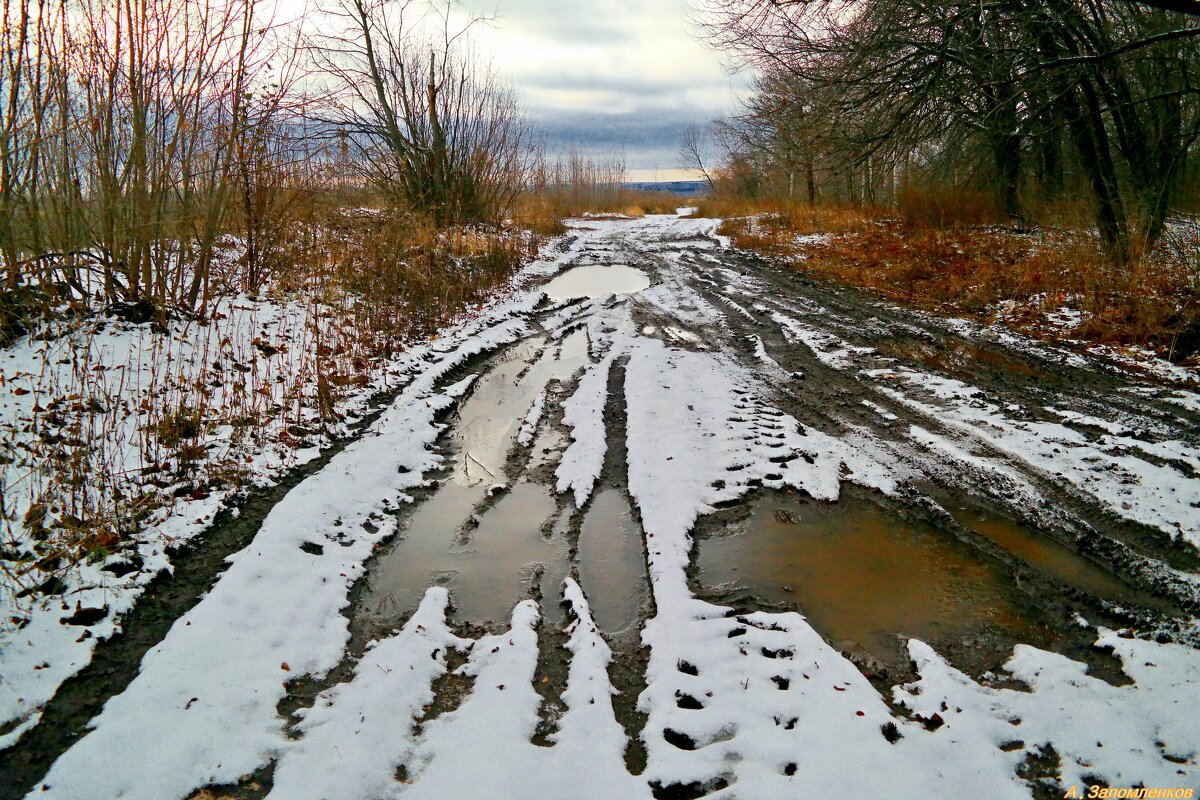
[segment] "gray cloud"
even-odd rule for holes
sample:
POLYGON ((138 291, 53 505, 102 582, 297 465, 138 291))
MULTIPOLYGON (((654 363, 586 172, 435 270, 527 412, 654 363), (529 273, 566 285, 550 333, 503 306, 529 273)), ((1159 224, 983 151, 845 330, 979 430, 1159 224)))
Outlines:
POLYGON ((634 5, 620 0, 604 2, 589 0, 568 3, 561 0, 466 0, 465 5, 474 11, 492 18, 492 25, 502 32, 508 29, 516 29, 556 41, 573 41, 609 44, 632 41, 638 32, 628 24, 627 15, 620 13, 624 7, 634 5))
POLYGON ((721 88, 726 85, 715 81, 695 82, 669 81, 650 77, 627 77, 599 74, 558 73, 540 72, 521 76, 520 85, 538 89, 580 92, 609 92, 629 96, 636 99, 652 98, 664 95, 677 95, 684 91, 721 88))
POLYGON ((672 168, 677 166, 677 153, 684 129, 690 124, 706 125, 712 116, 701 108, 658 112, 652 111, 615 114, 545 110, 537 118, 538 127, 550 154, 560 154, 577 149, 594 156, 607 157, 623 153, 630 169, 672 168))
POLYGON ((483 37, 497 57, 497 66, 506 73, 539 122, 550 154, 576 149, 602 157, 623 151, 629 169, 675 168, 679 143, 686 124, 705 124, 732 106, 734 86, 741 83, 722 72, 719 54, 696 43, 687 19, 688 0, 462 0, 471 11, 496 16, 483 37))

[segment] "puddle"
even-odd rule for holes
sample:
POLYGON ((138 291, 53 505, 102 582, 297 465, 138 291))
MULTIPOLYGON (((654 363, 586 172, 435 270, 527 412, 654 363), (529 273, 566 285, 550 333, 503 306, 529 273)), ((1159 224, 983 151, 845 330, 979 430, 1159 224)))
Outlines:
POLYGON ((429 586, 444 586, 450 591, 457 620, 474 623, 500 622, 508 618, 514 603, 526 596, 537 572, 543 569, 542 586, 547 595, 547 607, 556 603, 561 582, 567 576, 568 546, 563 535, 542 535, 539 528, 555 513, 555 503, 548 488, 519 481, 498 503, 483 514, 477 527, 463 537, 456 536, 459 518, 444 516, 447 505, 436 502, 444 496, 459 497, 463 490, 450 483, 423 505, 411 519, 403 540, 381 563, 372 579, 372 589, 365 602, 369 611, 381 618, 389 618, 414 609, 429 586))
MULTIPOLYGON (((406 523, 395 546, 373 568, 364 605, 368 612, 381 619, 396 619, 414 609, 430 585, 448 586, 461 619, 474 622, 505 621, 512 604, 523 596, 534 572, 531 565, 544 556, 548 562, 560 558, 548 551, 538 529, 554 513, 554 502, 547 488, 517 482, 509 493, 483 515, 477 528, 471 530, 471 515, 493 486, 514 480, 505 471, 506 457, 530 405, 551 379, 567 379, 586 362, 587 335, 581 330, 550 346, 538 338, 512 347, 487 374, 478 379, 448 435, 448 446, 454 453, 447 476, 437 490, 420 504, 406 523)), ((557 591, 565 572, 560 577, 543 577, 543 587, 557 591)))
POLYGON ((1164 607, 1168 604, 1143 595, 1101 567, 1058 542, 1033 530, 1017 524, 1003 517, 970 507, 950 506, 951 513, 960 524, 985 536, 1013 555, 1058 580, 1085 590, 1095 595, 1112 601, 1145 606, 1164 607))
POLYGON ((555 502, 548 487, 518 482, 509 493, 484 515, 468 541, 453 548, 441 562, 449 566, 440 582, 449 588, 455 605, 454 617, 461 621, 480 623, 507 620, 516 602, 527 594, 537 572, 542 571, 541 583, 545 596, 544 607, 558 606, 562 583, 568 572, 568 546, 565 537, 541 534, 540 526, 554 514, 555 502))
POLYGON ((643 271, 622 265, 595 265, 577 267, 567 270, 541 287, 552 301, 560 301, 579 298, 591 298, 611 293, 616 294, 625 294, 637 292, 649 287, 650 283, 648 276, 643 271))
POLYGON ((620 490, 606 489, 594 498, 583 523, 578 546, 580 581, 586 594, 597 625, 608 634, 623 630, 637 622, 641 607, 648 599, 647 581, 640 529, 632 519, 629 503, 620 490))
POLYGON ((1020 600, 1002 567, 982 559, 972 548, 925 523, 908 521, 848 495, 836 504, 805 503, 786 495, 772 494, 754 502, 749 520, 730 526, 732 535, 705 539, 699 542, 698 569, 702 585, 722 590, 721 584, 733 583, 736 593, 797 607, 828 640, 843 648, 859 647, 884 662, 907 663, 900 635, 940 643, 999 633, 1020 641, 1044 640, 1054 635, 1033 618, 1036 611, 1020 600))
POLYGON ((468 486, 505 482, 503 465, 517 430, 534 399, 551 379, 566 379, 586 363, 587 335, 580 329, 564 339, 560 346, 551 345, 530 365, 530 361, 544 341, 538 339, 526 341, 510 350, 492 370, 478 380, 458 414, 459 421, 452 434, 459 446, 453 475, 456 482, 468 486))

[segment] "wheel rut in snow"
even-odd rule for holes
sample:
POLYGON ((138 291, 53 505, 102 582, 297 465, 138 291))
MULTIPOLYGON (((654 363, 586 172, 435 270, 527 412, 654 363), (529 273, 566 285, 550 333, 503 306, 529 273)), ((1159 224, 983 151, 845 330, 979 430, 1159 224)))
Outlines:
MULTIPOLYGON (((446 586, 453 597, 451 629, 469 640, 505 631, 513 604, 530 597, 542 607, 533 680, 539 718, 532 743, 547 746, 555 733, 572 732, 564 695, 570 669, 561 585, 568 575, 579 583, 612 658, 607 665, 615 718, 625 733, 624 767, 657 797, 699 797, 727 786, 746 792, 759 766, 781 781, 814 766, 771 760, 770 743, 797 720, 777 718, 760 740, 731 726, 747 697, 767 698, 768 712, 805 692, 800 660, 833 644, 853 665, 836 656, 822 666, 850 673, 845 685, 828 693, 837 702, 852 679, 875 684, 853 701, 876 701, 871 736, 918 726, 908 707, 881 705, 897 683, 918 677, 900 637, 918 637, 970 676, 1001 668, 1016 642, 1062 653, 1113 685, 1130 682, 1112 648, 1096 649, 1096 629, 1075 625, 1075 619, 1171 639, 1186 607, 1153 580, 1171 581, 1169 567, 1196 571, 1200 554, 1148 524, 1134 523, 1000 446, 978 441, 914 401, 930 398, 873 370, 885 364, 979 387, 969 402, 1013 416, 1016 426, 1058 423, 1051 405, 1074 414, 1061 427, 1080 436, 1079 448, 1099 447, 1107 431, 1090 420, 1144 420, 1145 462, 1195 478, 1187 452, 1161 448, 1198 416, 1155 395, 1134 395, 1120 377, 990 340, 850 290, 834 288, 697 239, 674 238, 648 220, 576 248, 580 240, 564 243, 558 267, 631 264, 653 283, 636 295, 542 307, 527 318, 535 333, 454 371, 452 380, 476 373, 474 388, 454 405, 447 429, 434 445, 447 460, 399 515, 399 532, 373 555, 349 596, 350 641, 341 664, 318 679, 294 683, 276 711, 286 720, 334 684, 351 679, 371 640, 388 636, 408 620, 419 596, 431 585, 446 586), (642 631, 674 607, 655 608, 648 586, 643 519, 630 497, 627 376, 641 365, 707 364, 738 376, 732 392, 759 396, 773 421, 744 430, 749 446, 778 447, 792 434, 776 421, 790 414, 809 446, 824 440, 849 452, 876 443, 911 472, 897 471, 895 488, 877 492, 845 465, 837 504, 761 487, 783 482, 770 464, 747 496, 723 502, 696 523, 688 577, 699 615, 674 621, 715 635, 674 663, 679 674, 648 683, 642 631), (590 369, 607 369, 603 462, 582 509, 556 485, 556 469, 578 428, 564 424, 564 406, 590 369), (690 764, 724 753, 717 767, 691 768, 664 779, 653 754, 662 741, 690 764), (934 448, 914 445, 918 426, 976 459, 999 465, 994 477, 934 448), (731 677, 702 657, 740 646, 746 672, 731 677), (661 705, 636 706, 675 678, 694 681, 661 705), (771 612, 798 609, 808 622, 771 616, 771 612), (605 361, 605 344, 635 355, 605 361)), ((425 745, 464 715, 430 724, 489 688, 455 672, 465 657, 456 653, 411 733, 425 745)), ((256 798, 270 789, 272 764, 222 792, 256 798)), ((784 466, 815 457, 798 449, 768 461, 784 466)), ((421 783, 421 764, 401 766, 394 778, 421 783)), ((454 736, 436 755, 456 770, 454 736)), ((825 737, 832 719, 816 717, 807 733, 825 737)), ((566 748, 529 757, 547 764, 566 748)), ((523 654, 534 663, 527 629, 523 654)))

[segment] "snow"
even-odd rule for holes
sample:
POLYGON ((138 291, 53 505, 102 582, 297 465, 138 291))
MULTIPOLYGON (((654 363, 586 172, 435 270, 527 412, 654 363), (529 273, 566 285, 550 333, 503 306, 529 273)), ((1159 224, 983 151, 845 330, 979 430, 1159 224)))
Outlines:
POLYGON ((472 648, 471 658, 457 673, 474 679, 471 693, 459 708, 428 723, 409 769, 415 785, 400 794, 407 798, 444 798, 473 796, 484 783, 497 792, 521 785, 531 777, 526 771, 534 745, 529 741, 537 727, 539 699, 532 685, 538 656, 536 626, 540 617, 536 602, 526 600, 515 607, 509 631, 480 638, 472 648))
POLYGON ((274 771, 270 797, 279 800, 324 800, 335 797, 384 797, 393 788, 397 768, 411 757, 414 740, 411 726, 434 698, 432 683, 445 674, 448 649, 466 651, 475 643, 458 637, 449 630, 445 618, 450 595, 443 587, 429 588, 417 611, 397 635, 373 644, 356 667, 353 679, 322 693, 294 728, 302 736, 288 743, 274 771))
POLYGON ((336 455, 325 468, 302 482, 270 512, 251 545, 228 559, 230 566, 203 601, 177 621, 165 639, 145 656, 138 677, 89 724, 94 729, 54 764, 44 781, 43 797, 111 796, 157 798, 183 797, 196 786, 234 781, 264 764, 281 750, 287 738, 275 708, 286 692, 284 681, 306 676, 320 677, 339 663, 348 637, 347 620, 340 612, 375 545, 393 533, 396 520, 388 511, 409 498, 404 490, 421 485, 424 474, 442 460, 428 449, 445 427, 435 419, 471 386, 472 375, 438 392, 436 381, 468 358, 516 340, 526 329, 522 319, 508 319, 517 305, 493 312, 489 327, 467 326, 458 333, 464 342, 429 363, 363 437, 336 455), (134 758, 113 763, 111 754, 134 741, 155 743, 134 758), (316 544, 319 555, 301 548, 316 544))
POLYGON ((835 336, 815 329, 775 311, 771 317, 782 329, 789 341, 802 343, 825 365, 838 371, 853 368, 855 355, 875 353, 875 349, 850 346, 835 336))
MULTIPOLYGON (((1129 449, 1144 449, 1136 438, 1109 433, 1093 441, 1085 434, 1066 425, 1005 416, 998 405, 984 400, 978 388, 953 379, 899 368, 887 371, 874 371, 875 376, 894 375, 897 383, 917 390, 912 394, 884 386, 879 389, 896 401, 922 413, 979 444, 1011 456, 1053 480, 1069 484, 1074 490, 1091 496, 1118 516, 1156 528, 1200 547, 1200 509, 1192 503, 1200 494, 1200 478, 1168 464, 1158 464, 1129 454, 1129 449)), ((1089 426, 1115 430, 1108 422, 1069 414, 1064 418, 1078 423, 1082 418, 1089 426)))
MULTIPOLYGON (((739 620, 691 595, 686 576, 692 545, 689 532, 697 516, 712 511, 714 504, 741 496, 757 484, 779 488, 790 486, 820 500, 833 501, 839 496, 841 477, 885 490, 894 490, 884 466, 818 431, 808 430, 758 397, 753 380, 736 364, 715 354, 672 350, 655 341, 643 341, 630 353, 625 386, 628 408, 629 490, 638 507, 646 533, 649 569, 657 614, 643 629, 643 642, 651 648, 646 688, 638 703, 649 719, 642 733, 649 755, 648 780, 663 785, 727 779, 743 797, 789 797, 810 784, 819 770, 807 770, 802 777, 784 775, 788 761, 812 759, 784 720, 805 713, 802 694, 782 695, 776 677, 791 683, 803 680, 798 664, 765 654, 785 651, 807 660, 818 637, 795 615, 755 615, 739 620), (679 707, 684 695, 705 706, 702 710, 679 707), (693 740, 696 749, 679 749, 679 733, 693 740)), ((852 716, 859 727, 847 730, 845 746, 878 727, 852 716)), ((841 674, 866 680, 839 657, 841 674)), ((822 714, 821 732, 811 731, 819 739, 830 723, 822 714)))
MULTIPOLYGON (((895 497, 937 469, 973 477, 1027 509, 1045 503, 1037 485, 1055 481, 1121 516, 1197 542, 1200 455, 1188 440, 1138 436, 1131 421, 1097 409, 996 402, 968 383, 903 367, 826 329, 819 321, 831 312, 802 297, 753 304, 709 303, 690 276, 715 276, 705 259, 688 257, 692 244, 717 242, 714 220, 588 218, 522 275, 523 290, 402 357, 403 391, 367 432, 286 496, 209 592, 144 659, 137 679, 109 701, 86 735, 55 762, 36 797, 185 798, 204 785, 231 783, 274 762, 272 798, 491 797, 647 798, 668 784, 706 784, 712 798, 765 800, 803 796, 1029 797, 1031 787, 1017 773, 1026 755, 1051 746, 1062 757, 1063 782, 1197 786, 1200 767, 1200 722, 1190 703, 1200 689, 1200 650, 1097 630, 1096 647, 1112 650, 1134 683, 1113 687, 1066 657, 1019 644, 1004 669, 1030 691, 998 687, 958 671, 923 641, 907 643, 919 678, 884 694, 798 613, 737 613, 694 596, 689 582, 695 522, 721 505, 762 489, 793 491, 820 502, 837 502, 846 482, 895 497), (378 546, 396 530, 395 511, 444 459, 433 446, 446 427, 438 420, 457 405, 480 375, 458 372, 468 360, 534 335, 560 341, 569 331, 587 335, 590 357, 560 405, 571 438, 556 467, 554 485, 583 509, 597 487, 611 445, 607 405, 624 402, 628 488, 643 532, 654 614, 640 630, 649 657, 638 705, 648 766, 632 776, 623 760, 630 736, 614 713, 613 654, 581 587, 570 577, 563 584, 566 679, 559 716, 534 686, 550 633, 537 600, 517 601, 510 620, 471 640, 446 620, 454 599, 441 587, 429 587, 412 618, 356 655, 348 651, 350 591, 378 546), (757 334, 737 333, 724 307, 744 320, 770 321, 819 361, 860 381, 862 393, 816 421, 783 410, 813 381, 792 381, 757 334), (637 295, 547 305, 535 281, 582 263, 625 263, 635 255, 658 264, 657 283, 637 295), (345 675, 289 720, 277 711, 289 681, 326 679, 345 675), (452 649, 469 657, 453 674, 462 701, 448 711, 437 697, 452 649), (886 423, 878 433, 858 425, 864 408, 886 423), (944 721, 931 731, 913 714, 944 721), (532 741, 541 722, 548 747, 532 741)), ((510 436, 528 448, 559 401, 556 389, 537 392, 510 436)), ((46 640, 62 630, 60 608, 26 628, 46 640)), ((718 276, 732 292, 755 293, 754 281, 729 268, 718 276)))
POLYGON ((566 628, 570 638, 565 646, 572 654, 566 688, 563 694, 567 709, 558 723, 559 730, 550 737, 555 746, 551 752, 554 765, 548 772, 549 783, 542 791, 542 796, 551 797, 638 798, 650 798, 646 784, 626 772, 623 756, 627 745, 626 733, 614 716, 611 699, 616 692, 609 679, 607 670, 612 658, 610 649, 593 621, 588 603, 581 589, 573 579, 566 579, 563 598, 570 606, 574 619, 566 628))
POLYGON ((1013 770, 1025 754, 1050 745, 1061 759, 1061 784, 1127 786, 1189 787, 1200 790, 1200 721, 1192 701, 1200 690, 1200 652, 1191 647, 1130 639, 1102 629, 1095 646, 1112 649, 1134 684, 1119 687, 1087 674, 1085 666, 1062 656, 1019 644, 1004 670, 1029 686, 1029 691, 982 686, 949 665, 928 646, 914 639, 908 646, 921 677, 916 683, 895 689, 895 699, 926 718, 936 712, 946 721, 933 738, 983 738, 996 747, 1017 740, 1023 746, 1006 755, 999 750, 988 753, 993 760, 1010 760, 1013 770))
POLYGON ((568 708, 558 720, 550 748, 539 747, 529 741, 537 725, 540 700, 532 685, 538 657, 536 625, 540 616, 536 604, 528 600, 516 606, 508 632, 481 638, 474 644, 471 659, 458 673, 475 679, 472 692, 460 708, 429 722, 410 771, 412 785, 399 792, 398 797, 439 799, 476 796, 485 785, 488 798, 569 797, 581 800, 650 800, 648 786, 627 773, 623 758, 627 737, 613 714, 611 699, 615 692, 606 673, 612 653, 593 622, 586 598, 574 579, 565 580, 564 596, 574 618, 566 626, 570 664, 563 700, 568 708))
MULTIPOLYGON (((267 303, 234 296, 215 304, 208 324, 172 322, 166 335, 110 319, 91 320, 61 337, 25 340, 8 349, 0 363, 0 416, 7 452, 18 454, 37 449, 38 436, 81 426, 79 438, 89 443, 87 473, 96 481, 102 465, 112 485, 89 486, 95 504, 103 506, 119 495, 149 497, 153 506, 144 528, 117 552, 82 561, 61 573, 70 607, 53 596, 34 600, 17 596, 22 587, 43 582, 51 576, 38 568, 13 581, 23 565, 0 573, 0 723, 20 722, 0 738, 0 747, 13 743, 38 720, 39 711, 61 683, 88 663, 96 643, 120 630, 120 619, 134 604, 150 582, 171 565, 166 549, 185 543, 208 527, 215 513, 233 496, 229 490, 202 491, 176 499, 175 490, 190 478, 201 486, 213 464, 242 469, 251 483, 269 484, 283 471, 313 458, 329 440, 318 436, 313 447, 298 447, 280 442, 286 423, 311 421, 311 412, 289 420, 282 414, 268 424, 259 439, 244 437, 230 425, 201 420, 210 429, 199 437, 207 461, 160 489, 139 480, 145 468, 171 460, 143 421, 146 407, 182 408, 201 403, 222 416, 250 414, 286 402, 287 393, 299 390, 294 377, 305 372, 312 310, 299 303, 267 303), (41 409, 70 408, 54 399, 92 397, 107 413, 65 413, 57 429, 41 409), (60 624, 76 608, 108 610, 102 620, 85 627, 60 624), (118 577, 104 568, 129 562, 138 569, 118 577), (255 343, 278 348, 270 355, 255 343)), ((11 552, 34 554, 36 532, 17 523, 52 481, 42 463, 19 456, 0 467, 5 503, 4 536, 11 552)), ((349 398, 338 410, 350 419, 363 409, 365 396, 394 382, 394 373, 382 369, 359 396, 349 398)))
POLYGON ((517 435, 517 443, 523 447, 529 447, 535 438, 539 424, 545 411, 546 393, 544 390, 537 394, 525 416, 517 435))
MULTIPOLYGON (((530 312, 539 300, 538 293, 503 293, 474 317, 465 317, 433 341, 414 345, 387 362, 370 365, 367 380, 335 406, 342 422, 331 425, 319 419, 314 398, 313 337, 336 340, 332 315, 322 306, 235 296, 216 301, 206 322, 172 322, 164 336, 150 329, 100 317, 63 336, 21 341, 0 358, 0 436, 17 454, 38 436, 36 404, 61 395, 94 397, 114 413, 76 415, 94 462, 115 478, 110 493, 137 496, 150 491, 157 506, 124 548, 97 560, 86 559, 59 574, 66 586, 63 597, 16 597, 23 584, 38 584, 52 576, 35 569, 17 584, 9 578, 22 568, 0 570, 0 725, 13 725, 0 738, 0 748, 11 745, 38 721, 42 708, 64 681, 89 664, 96 644, 121 630, 121 621, 152 581, 171 568, 170 550, 205 532, 218 512, 237 497, 233 489, 203 489, 210 472, 239 470, 250 484, 268 486, 288 470, 314 458, 365 413, 373 396, 412 381, 470 336, 492 337, 491 326, 504 325, 503 337, 522 333, 524 324, 510 318, 530 312), (160 489, 144 481, 145 468, 169 464, 171 455, 155 442, 146 409, 193 408, 206 408, 198 441, 205 454, 200 465, 180 465, 179 476, 160 489), (62 624, 78 608, 108 610, 102 619, 86 627, 62 624), (268 423, 252 437, 229 420, 267 413, 268 423), (132 561, 139 568, 119 577, 104 568, 132 561), (300 439, 287 432, 296 422, 318 432, 300 439), (201 486, 195 494, 175 497, 177 488, 201 486)), ((0 486, 4 491, 3 532, 9 551, 33 553, 34 533, 17 524, 39 492, 43 473, 19 459, 0 466, 0 486)), ((350 350, 333 358, 339 369, 353 356, 350 350)))
POLYGON ((564 410, 563 422, 572 429, 571 442, 563 456, 556 471, 558 492, 573 491, 577 508, 582 508, 590 496, 595 483, 600 474, 607 448, 606 429, 603 414, 608 395, 608 378, 613 358, 612 354, 597 364, 589 367, 579 381, 576 390, 563 404, 564 410))
POLYGON ((865 399, 860 401, 862 405, 870 409, 886 421, 891 422, 897 421, 899 417, 876 403, 865 399))
POLYGON ((1194 413, 1200 413, 1200 393, 1190 392, 1179 391, 1166 395, 1164 399, 1194 413))
POLYGON ((768 371, 776 377, 785 377, 789 374, 776 360, 769 355, 761 336, 755 335, 751 337, 751 342, 754 348, 755 357, 765 366, 768 371))

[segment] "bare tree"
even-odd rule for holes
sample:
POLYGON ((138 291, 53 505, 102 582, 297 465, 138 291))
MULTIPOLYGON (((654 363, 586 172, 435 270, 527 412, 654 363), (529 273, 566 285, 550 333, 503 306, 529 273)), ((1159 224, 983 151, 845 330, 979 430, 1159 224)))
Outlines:
POLYGON ((259 147, 249 140, 268 135, 278 104, 259 102, 266 90, 268 70, 278 54, 270 20, 261 19, 254 0, 80 0, 70 6, 38 0, 3 0, 4 30, 1 37, 4 101, 0 121, 0 254, 9 288, 19 284, 24 273, 40 272, 39 286, 64 285, 79 295, 94 293, 138 309, 137 315, 164 314, 166 309, 203 310, 207 299, 209 271, 218 237, 227 232, 237 205, 233 203, 238 156, 259 147))
POLYGON ((684 129, 681 141, 679 155, 679 161, 681 168, 700 172, 709 186, 710 191, 715 191, 713 180, 705 164, 705 153, 707 146, 707 140, 699 125, 689 124, 684 129))
POLYGON ((1134 250, 1134 237, 1147 247, 1159 238, 1175 189, 1195 153, 1200 93, 1191 80, 1200 66, 1200 28, 1178 14, 1146 10, 1127 2, 1053 0, 1049 2, 933 3, 922 0, 707 0, 701 7, 702 33, 710 43, 729 51, 735 63, 753 67, 760 75, 759 95, 746 110, 760 131, 775 128, 770 140, 783 162, 799 140, 814 141, 826 160, 845 162, 850 185, 858 169, 863 196, 878 179, 880 165, 909 164, 914 153, 994 189, 998 204, 1011 216, 1020 217, 1022 187, 1032 172, 1055 195, 1063 186, 1064 140, 1073 146, 1071 166, 1085 178, 1095 201, 1097 226, 1114 261, 1125 261, 1134 250), (819 130, 818 117, 834 135, 796 136, 796 132, 819 130), (1031 150, 1037 153, 1033 170, 1026 162, 1031 150), (799 107, 809 111, 803 120, 791 110, 799 107))
POLYGON ((337 111, 330 119, 338 129, 348 133, 347 142, 361 152, 360 162, 371 180, 399 205, 426 215, 440 223, 494 219, 507 209, 522 186, 535 154, 529 122, 521 111, 514 94, 471 49, 466 35, 474 21, 458 29, 452 28, 448 6, 434 12, 415 0, 340 0, 332 14, 344 24, 342 30, 314 37, 310 49, 319 68, 333 79, 337 111))

